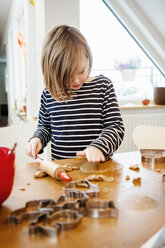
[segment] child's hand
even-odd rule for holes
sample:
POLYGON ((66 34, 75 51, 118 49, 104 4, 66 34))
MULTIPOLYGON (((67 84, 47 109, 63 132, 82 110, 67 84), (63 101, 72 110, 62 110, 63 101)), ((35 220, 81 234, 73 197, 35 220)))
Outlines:
POLYGON ((77 152, 76 156, 77 154, 77 156, 86 157, 89 162, 96 162, 105 161, 105 158, 102 152, 97 148, 93 146, 90 146, 83 151, 77 152))
POLYGON ((42 144, 40 138, 36 137, 34 139, 33 137, 27 145, 25 149, 26 154, 31 157, 35 159, 37 158, 37 155, 42 148, 42 144))

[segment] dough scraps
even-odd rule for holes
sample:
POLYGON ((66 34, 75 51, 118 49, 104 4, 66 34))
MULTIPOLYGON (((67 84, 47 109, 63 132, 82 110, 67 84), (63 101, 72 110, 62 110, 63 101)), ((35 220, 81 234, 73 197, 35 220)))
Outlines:
POLYGON ((42 178, 48 176, 46 172, 39 170, 33 174, 34 178, 42 178))
POLYGON ((129 169, 136 171, 140 171, 140 168, 138 164, 133 165, 129 166, 129 169))
POLYGON ((113 182, 114 181, 114 177, 110 177, 103 175, 98 174, 100 175, 93 175, 95 174, 88 176, 86 179, 90 181, 98 181, 113 182))
POLYGON ((25 191, 27 189, 23 188, 20 188, 21 191, 25 191))
POLYGON ((79 167, 76 166, 71 164, 72 163, 67 163, 69 164, 66 164, 63 166, 66 172, 70 172, 74 170, 79 170, 79 167))
POLYGON ((89 187, 88 183, 84 182, 81 181, 83 180, 77 180, 76 182, 76 186, 79 187, 89 188, 89 187))
POLYGON ((137 177, 132 180, 133 184, 141 184, 141 177, 137 177))
POLYGON ((130 176, 128 175, 126 175, 125 180, 130 180, 130 176))

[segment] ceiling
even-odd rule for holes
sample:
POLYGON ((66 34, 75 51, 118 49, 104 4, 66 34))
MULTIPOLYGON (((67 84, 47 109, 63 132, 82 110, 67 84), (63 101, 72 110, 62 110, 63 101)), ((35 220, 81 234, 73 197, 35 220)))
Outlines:
POLYGON ((165 17, 165 1, 163 0, 146 0, 148 1, 140 0, 135 0, 136 3, 143 15, 145 14, 146 18, 152 23, 154 29, 155 28, 159 32, 159 36, 161 33, 162 38, 165 39, 165 23, 164 25, 165 17))
POLYGON ((4 57, 5 55, 4 47, 3 44, 4 36, 7 25, 9 15, 12 2, 12 0, 0 0, 0 57, 4 57))
POLYGON ((121 0, 102 0, 115 14, 117 18, 119 18, 124 27, 126 27, 130 34, 150 59, 152 62, 158 69, 162 74, 165 78, 165 24, 164 26, 165 20, 165 1, 163 0, 121 0))

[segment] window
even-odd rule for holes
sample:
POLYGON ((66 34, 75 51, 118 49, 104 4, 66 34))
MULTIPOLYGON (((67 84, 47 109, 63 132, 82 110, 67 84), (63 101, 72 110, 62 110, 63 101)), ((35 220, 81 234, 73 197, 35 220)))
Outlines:
POLYGON ((17 113, 21 115, 25 115, 26 113, 26 106, 25 108, 26 102, 27 89, 26 82, 26 64, 24 44, 25 31, 24 22, 24 13, 23 2, 22 2, 19 10, 16 14, 16 16, 8 33, 8 63, 9 63, 8 67, 8 71, 10 90, 11 92, 9 101, 12 109, 14 109, 17 113))
POLYGON ((143 99, 148 98, 152 101, 153 99, 153 87, 156 83, 160 85, 163 82, 164 78, 158 70, 128 33, 101 0, 80 0, 80 29, 86 38, 92 51, 93 59, 93 64, 92 75, 104 74, 113 81, 116 92, 120 105, 123 105, 131 103, 141 104, 143 99), (127 75, 123 75, 123 68, 131 70, 127 70, 127 75), (128 76, 128 73, 131 71, 132 75, 134 70, 134 76, 128 76))

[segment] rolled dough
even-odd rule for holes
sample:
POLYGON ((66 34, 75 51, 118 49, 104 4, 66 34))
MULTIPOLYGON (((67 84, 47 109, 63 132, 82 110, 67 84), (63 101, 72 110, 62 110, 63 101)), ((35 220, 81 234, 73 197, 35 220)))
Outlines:
POLYGON ((90 162, 85 162, 80 168, 81 171, 85 173, 102 173, 110 171, 118 171, 122 169, 123 167, 123 166, 115 161, 116 160, 111 159, 105 162, 98 162, 94 163, 90 162))

